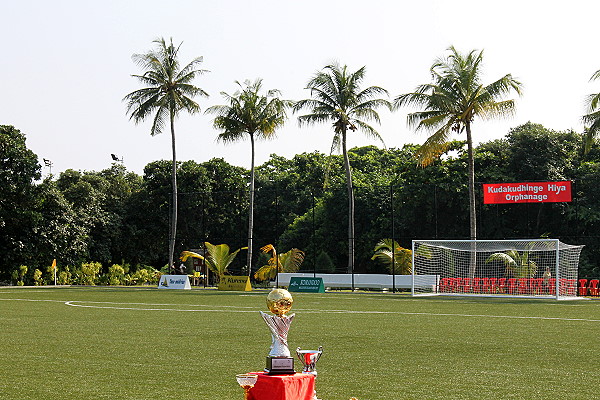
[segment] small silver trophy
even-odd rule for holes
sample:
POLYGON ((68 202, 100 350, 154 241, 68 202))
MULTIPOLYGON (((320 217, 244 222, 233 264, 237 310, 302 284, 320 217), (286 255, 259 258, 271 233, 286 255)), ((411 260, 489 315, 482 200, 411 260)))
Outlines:
POLYGON ((303 350, 299 347, 295 350, 298 357, 304 366, 302 373, 311 374, 317 376, 316 363, 320 358, 322 354, 323 348, 322 346, 319 346, 318 350, 303 350))
MULTIPOLYGON (((319 346, 318 350, 303 350, 299 347, 295 350, 298 357, 304 366, 301 373, 314 375, 316 380, 317 374, 316 367, 316 363, 320 358, 323 351, 323 347, 319 346)), ((319 400, 316 394, 316 388, 313 396, 313 400, 319 400)))

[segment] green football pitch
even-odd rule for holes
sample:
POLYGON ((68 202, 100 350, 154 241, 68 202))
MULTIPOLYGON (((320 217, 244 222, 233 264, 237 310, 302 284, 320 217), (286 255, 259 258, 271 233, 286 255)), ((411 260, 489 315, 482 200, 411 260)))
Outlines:
MULTIPOLYGON (((321 294, 295 294, 292 312, 296 313, 288 338, 290 349, 324 347, 324 354, 318 363, 317 394, 323 400, 347 400, 353 396, 360 400, 401 399, 600 399, 600 300, 561 301, 493 298, 414 298, 402 294, 337 292, 321 294)), ((0 288, 0 399, 162 399, 243 399, 243 392, 234 379, 236 374, 263 369, 271 341, 270 332, 257 311, 267 311, 265 303, 267 291, 229 292, 199 289, 180 291, 149 288, 42 287, 38 288, 0 288)))

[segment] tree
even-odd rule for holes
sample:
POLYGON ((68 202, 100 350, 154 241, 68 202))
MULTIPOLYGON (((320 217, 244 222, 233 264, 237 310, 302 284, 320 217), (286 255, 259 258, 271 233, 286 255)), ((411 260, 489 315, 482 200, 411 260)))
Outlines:
POLYGON ((0 253, 2 257, 0 261, 0 280, 7 278, 10 271, 18 266, 29 258, 28 244, 36 236, 32 234, 36 225, 36 220, 40 217, 33 212, 36 200, 36 191, 34 181, 41 177, 37 156, 27 148, 25 135, 12 126, 0 125, 0 253))
POLYGON ((524 180, 568 180, 572 176, 580 161, 582 141, 581 135, 572 131, 554 131, 539 124, 527 123, 511 129, 506 138, 508 146, 504 149, 508 159, 508 170, 513 181, 524 180))
MULTIPOLYGON (((502 253, 493 253, 487 258, 486 263, 497 261, 503 263, 506 269, 506 276, 512 276, 516 278, 532 278, 536 275, 538 268, 537 263, 533 260, 529 250, 522 251, 521 253, 513 249, 514 250, 509 250, 502 253)), ((531 249, 534 245, 530 244, 526 248, 531 249)))
POLYGON ((408 114, 408 125, 418 130, 433 132, 419 150, 417 154, 422 165, 428 165, 444 151, 453 132, 459 133, 466 132, 468 152, 470 233, 471 240, 477 239, 474 178, 475 174, 471 125, 476 118, 487 119, 511 115, 514 111, 514 100, 499 100, 514 90, 517 94, 521 94, 521 83, 508 74, 486 86, 481 83, 483 52, 473 50, 466 55, 459 52, 451 45, 449 56, 435 61, 430 70, 432 75, 432 83, 418 86, 414 92, 400 95, 394 101, 395 107, 408 106, 424 107, 424 111, 420 111, 408 114))
MULTIPOLYGON (((586 108, 587 114, 581 117, 584 124, 589 124, 587 130, 585 148, 586 155, 590 151, 592 143, 600 130, 600 93, 587 95, 586 104, 586 108)), ((594 73, 590 79, 592 81, 600 79, 600 69, 594 73)))
POLYGON ((267 91, 266 95, 261 95, 262 80, 258 79, 252 83, 246 80, 243 85, 236 81, 236 85, 240 86, 240 90, 231 95, 221 92, 228 104, 212 106, 205 112, 217 115, 212 122, 215 128, 222 131, 218 136, 218 140, 225 142, 232 142, 240 140, 248 134, 251 144, 251 161, 249 195, 248 240, 248 250, 247 261, 248 275, 250 276, 252 268, 253 234, 255 169, 254 165, 255 151, 255 139, 269 139, 275 137, 275 131, 284 124, 287 118, 286 109, 292 105, 291 101, 279 99, 280 91, 272 89, 267 91))
POLYGON ((266 265, 262 266, 254 275, 255 279, 263 281, 262 280, 274 279, 279 272, 297 272, 304 260, 305 253, 301 250, 294 248, 285 253, 277 254, 275 247, 271 244, 262 247, 261 251, 266 254, 272 254, 266 265))
POLYGON ((219 281, 226 272, 229 266, 235 258, 240 250, 247 249, 243 247, 231 253, 228 245, 224 244, 214 245, 206 241, 204 244, 208 254, 204 256, 194 252, 188 251, 182 252, 181 261, 185 262, 189 257, 198 258, 205 261, 206 265, 219 276, 219 281))
MULTIPOLYGON (((37 187, 38 204, 35 210, 40 214, 40 219, 35 230, 35 235, 32 241, 35 255, 39 264, 48 263, 53 259, 57 259, 60 265, 69 265, 73 266, 89 259, 90 235, 92 225, 84 221, 91 219, 89 215, 77 209, 78 205, 66 198, 63 192, 59 187, 57 182, 47 178, 37 187)), ((101 214, 98 208, 94 207, 94 210, 101 214)), ((61 176, 67 174, 71 170, 67 170, 61 176)))
POLYGON ((390 274, 402 274, 407 275, 412 273, 412 251, 402 247, 394 240, 386 238, 377 243, 374 249, 374 254, 371 259, 376 260, 386 266, 390 274))
POLYGON ((174 122, 181 111, 186 111, 192 114, 200 111, 200 107, 192 98, 196 96, 208 97, 207 93, 191 83, 197 75, 202 74, 207 71, 197 68, 202 61, 202 57, 196 58, 182 68, 178 60, 178 54, 181 44, 175 48, 171 39, 168 45, 162 37, 154 41, 157 45, 157 49, 143 54, 136 54, 132 56, 133 61, 145 71, 142 75, 132 75, 146 86, 127 95, 124 99, 127 103, 127 112, 136 124, 146 119, 149 115, 154 114, 153 122, 150 133, 153 136, 162 132, 167 121, 170 125, 172 154, 172 213, 169 238, 169 267, 173 269, 173 262, 177 223, 177 182, 176 171, 177 165, 174 122))
POLYGON ((330 64, 320 71, 309 81, 306 88, 310 90, 312 98, 299 101, 294 105, 294 111, 298 112, 305 108, 309 109, 309 114, 298 116, 299 125, 310 125, 318 123, 332 122, 334 133, 332 145, 332 150, 342 148, 348 196, 348 272, 352 273, 354 269, 355 228, 354 223, 354 197, 351 168, 347 150, 347 137, 348 131, 360 130, 369 136, 379 140, 383 143, 381 136, 373 127, 365 122, 371 120, 380 122, 379 116, 376 109, 383 106, 391 110, 391 104, 386 100, 377 96, 388 94, 386 90, 377 86, 371 86, 361 90, 360 86, 367 70, 363 67, 354 72, 349 72, 346 65, 342 67, 337 64, 330 64))

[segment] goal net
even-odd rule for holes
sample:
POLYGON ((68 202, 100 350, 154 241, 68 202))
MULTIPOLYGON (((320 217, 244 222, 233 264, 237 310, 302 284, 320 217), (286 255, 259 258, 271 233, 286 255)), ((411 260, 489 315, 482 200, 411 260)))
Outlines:
POLYGON ((584 246, 564 244, 557 239, 525 239, 516 240, 413 240, 413 273, 412 292, 413 296, 422 295, 498 296, 509 296, 566 299, 577 296, 577 275, 580 252, 584 246))

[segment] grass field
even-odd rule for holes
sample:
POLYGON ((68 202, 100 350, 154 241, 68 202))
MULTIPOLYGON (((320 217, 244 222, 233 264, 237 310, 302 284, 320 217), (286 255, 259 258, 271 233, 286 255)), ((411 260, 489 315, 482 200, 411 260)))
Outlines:
MULTIPOLYGON (((600 399, 600 360, 598 349, 600 334, 600 300, 558 302, 545 300, 456 298, 412 298, 404 294, 347 293, 293 294, 295 318, 288 337, 291 349, 324 347, 324 353, 318 364, 317 392, 323 400, 348 400, 352 395, 361 400, 399 399, 600 399)), ((174 291, 149 288, 44 287, 40 288, 0 288, 0 336, 2 347, 0 362, 0 400, 45 399, 243 399, 243 394, 235 380, 235 374, 263 369, 270 344, 270 332, 257 311, 265 310, 266 290, 243 293, 208 290, 174 291)))

